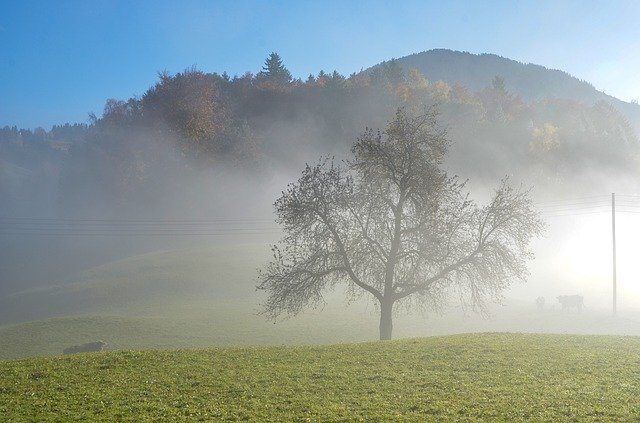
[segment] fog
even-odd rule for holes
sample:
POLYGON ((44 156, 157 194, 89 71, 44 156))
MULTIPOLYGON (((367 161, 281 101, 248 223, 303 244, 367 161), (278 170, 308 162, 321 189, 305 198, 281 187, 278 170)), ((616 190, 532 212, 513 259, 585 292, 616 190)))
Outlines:
MULTIPOLYGON (((146 107, 150 95, 134 101, 108 104, 103 115, 90 126, 83 140, 75 144, 56 164, 56 171, 41 173, 44 161, 24 159, 20 168, 31 169, 28 177, 2 181, 5 200, 0 221, 0 325, 75 315, 128 315, 163 316, 163 307, 196 310, 238 304, 233 319, 247 318, 254 330, 235 343, 297 342, 291 328, 295 321, 318 323, 315 341, 375 339, 378 309, 367 295, 349 304, 340 288, 325 294, 325 306, 266 328, 266 317, 256 315, 265 297, 255 290, 257 272, 270 258, 270 246, 283 235, 275 220, 273 204, 288 184, 297 180, 306 163, 315 163, 322 157, 333 157, 338 162, 349 158, 349 147, 366 127, 383 129, 396 107, 416 107, 416 101, 405 102, 382 86, 358 94, 339 88, 331 95, 314 92, 302 101, 286 90, 267 98, 250 98, 243 103, 219 107, 244 117, 227 125, 233 129, 211 134, 218 144, 199 150, 201 138, 188 138, 179 129, 181 123, 163 115, 148 121, 136 116, 137 101, 146 107), (232 266, 219 274, 215 267, 189 274, 184 266, 172 276, 171 256, 157 256, 158 252, 181 254, 232 266), (106 293, 117 281, 117 288, 132 294, 125 300, 106 293), (154 287, 154 265, 162 269, 161 283, 154 287), (276 333, 282 327, 282 335, 271 338, 255 334, 276 333), (345 326, 345 334, 325 334, 345 326), (356 326, 365 322, 368 329, 358 333, 356 326), (138 280, 147 271, 151 279, 143 283, 138 280), (248 102, 260 110, 245 112, 248 102), (159 303, 149 305, 157 295, 159 303)), ((585 141, 582 136, 587 129, 571 132, 575 122, 558 114, 548 118, 560 129, 538 143, 543 123, 518 110, 509 118, 490 118, 486 111, 474 113, 482 101, 436 100, 433 93, 421 94, 422 107, 435 104, 440 111, 439 120, 451 142, 444 168, 467 182, 466 188, 477 203, 486 204, 502 177, 508 176, 512 185, 530 187, 534 205, 548 224, 544 237, 533 241, 534 260, 529 263, 530 274, 525 283, 515 283, 503 293, 503 301, 492 305, 484 317, 462 307, 453 294, 440 310, 397 311, 396 336, 417 336, 474 331, 497 331, 640 334, 632 325, 640 316, 640 273, 636 267, 635 246, 639 236, 637 180, 637 137, 618 145, 604 144, 611 132, 585 141), (618 318, 612 318, 612 259, 611 192, 619 194, 616 218, 618 318), (562 310, 558 295, 583 295, 584 310, 562 310), (544 296, 545 306, 537 310, 535 299, 544 296)), ((10 162, 19 156, 13 149, 3 160, 10 162)), ((545 109, 547 103, 529 103, 526 107, 545 109)), ((580 113, 593 113, 593 105, 583 105, 580 113)))

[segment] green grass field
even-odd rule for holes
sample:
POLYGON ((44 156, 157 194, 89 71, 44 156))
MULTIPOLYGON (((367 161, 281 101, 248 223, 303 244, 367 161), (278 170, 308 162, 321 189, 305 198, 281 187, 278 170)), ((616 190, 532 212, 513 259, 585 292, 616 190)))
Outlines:
POLYGON ((252 312, 257 304, 235 302, 230 304, 168 310, 165 316, 134 316, 82 315, 47 319, 0 327, 0 360, 34 356, 58 355, 68 346, 102 339, 108 343, 107 350, 132 349, 167 349, 241 345, 322 344, 376 339, 377 333, 377 323, 375 315, 353 313, 339 308, 318 313, 311 313, 275 324, 252 312))
POLYGON ((44 421, 449 421, 638 421, 640 406, 637 395, 640 377, 640 338, 630 337, 503 334, 470 334, 395 341, 324 346, 220 348, 197 350, 107 352, 0 362, 0 415, 5 422, 44 421))

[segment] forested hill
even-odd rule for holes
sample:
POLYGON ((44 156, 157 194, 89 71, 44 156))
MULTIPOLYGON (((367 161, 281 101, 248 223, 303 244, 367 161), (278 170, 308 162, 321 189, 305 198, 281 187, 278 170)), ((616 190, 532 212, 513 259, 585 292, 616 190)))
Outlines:
POLYGON ((445 49, 436 49, 413 54, 397 59, 398 64, 406 71, 412 68, 417 69, 432 81, 442 80, 451 85, 460 84, 475 92, 489 85, 496 75, 504 78, 506 89, 528 101, 536 101, 548 98, 557 98, 568 99, 592 105, 600 101, 608 102, 625 114, 636 129, 640 129, 640 105, 623 101, 597 90, 590 83, 580 80, 561 70, 549 69, 539 65, 520 62, 492 54, 475 54, 445 49))
POLYGON ((0 128, 0 219, 0 265, 0 295, 10 282, 16 287, 66 277, 72 265, 96 265, 90 260, 149 251, 146 243, 158 250, 157 239, 135 238, 139 245, 115 248, 102 236, 111 229, 94 224, 187 219, 271 219, 272 203, 287 183, 296 179, 306 163, 316 163, 320 156, 342 159, 348 154, 351 145, 366 128, 383 129, 399 107, 418 114, 436 103, 439 125, 446 130, 451 144, 445 164, 448 171, 479 185, 494 186, 503 176, 536 188, 537 198, 599 194, 620 188, 623 179, 636 188, 640 166, 640 140, 618 105, 637 106, 615 100, 595 101, 601 93, 563 73, 490 56, 438 51, 387 62, 373 69, 347 75, 322 71, 303 79, 294 78, 286 67, 286 59, 271 53, 258 73, 233 76, 192 68, 176 74, 161 73, 153 87, 140 87, 144 94, 127 99, 108 99, 101 115, 92 117, 88 125, 60 125, 49 130, 20 130, 15 127, 0 128), (104 251, 89 253, 92 239, 104 241, 104 251), (35 255, 49 261, 38 268, 33 262, 35 255), (83 222, 86 229, 75 227, 68 222, 83 222))
MULTIPOLYGON (((447 161, 452 171, 476 180, 494 181, 509 173, 530 185, 559 187, 571 193, 577 187, 592 186, 584 180, 597 172, 614 177, 620 175, 637 177, 640 143, 628 115, 620 109, 638 111, 640 107, 608 96, 565 73, 489 55, 475 55, 444 50, 434 50, 383 63, 371 69, 347 76, 322 71, 305 79, 293 78, 281 56, 272 52, 259 73, 233 76, 192 68, 176 74, 161 73, 156 83, 139 97, 107 100, 101 116, 93 116, 91 124, 55 126, 51 131, 25 131, 7 127, 0 129, 0 197, 9 200, 0 204, 0 212, 15 217, 38 210, 56 215, 114 215, 146 213, 149 204, 155 204, 155 212, 166 206, 168 215, 176 215, 176 205, 192 213, 211 215, 201 203, 211 198, 210 187, 221 189, 248 175, 264 180, 266 175, 291 175, 320 156, 346 154, 351 144, 366 127, 383 129, 398 106, 417 112, 437 103, 440 124, 447 129, 452 145, 447 161), (200 171, 216 171, 215 179, 226 183, 210 184, 200 171), (200 184, 204 184, 208 193, 204 195, 200 184)), ((234 188, 234 198, 242 190, 234 188)))

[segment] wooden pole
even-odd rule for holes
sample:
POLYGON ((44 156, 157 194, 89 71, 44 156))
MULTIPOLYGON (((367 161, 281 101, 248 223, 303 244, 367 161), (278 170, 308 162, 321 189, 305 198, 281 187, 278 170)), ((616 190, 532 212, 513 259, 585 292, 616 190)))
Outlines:
POLYGON ((615 217, 615 193, 612 193, 612 239, 613 245, 612 243, 613 250, 612 248, 613 254, 613 315, 615 316, 617 312, 617 292, 616 269, 616 240, 615 217))

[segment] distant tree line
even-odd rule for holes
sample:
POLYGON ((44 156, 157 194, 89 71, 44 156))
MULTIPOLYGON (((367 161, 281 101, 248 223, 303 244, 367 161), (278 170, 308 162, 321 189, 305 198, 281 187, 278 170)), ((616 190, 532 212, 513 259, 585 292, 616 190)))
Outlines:
POLYGON ((347 153, 349 144, 366 127, 382 127, 397 107, 416 108, 436 104, 440 113, 439 121, 446 127, 455 146, 450 155, 451 165, 471 176, 495 180, 506 173, 517 173, 556 183, 571 180, 583 165, 597 163, 598 169, 635 172, 640 151, 637 136, 628 121, 617 109, 605 102, 589 105, 568 99, 550 98, 528 101, 508 90, 504 78, 496 76, 490 85, 474 92, 464 85, 428 80, 419 70, 403 68, 397 60, 391 60, 364 71, 345 76, 335 72, 310 75, 304 80, 293 77, 278 54, 271 53, 258 74, 248 73, 231 77, 226 73, 207 73, 192 67, 176 74, 160 73, 157 82, 141 96, 126 100, 108 99, 100 116, 92 115, 89 124, 66 124, 50 129, 22 130, 12 127, 0 128, 0 143, 4 172, 15 176, 19 171, 9 169, 7 162, 25 169, 29 175, 12 177, 10 183, 0 185, 4 194, 18 183, 35 185, 46 168, 47 178, 57 178, 56 196, 65 213, 82 208, 88 195, 100 193, 106 204, 125 209, 133 204, 140 206, 164 184, 176 183, 169 170, 179 172, 208 168, 233 169, 259 174, 324 154, 347 153))

